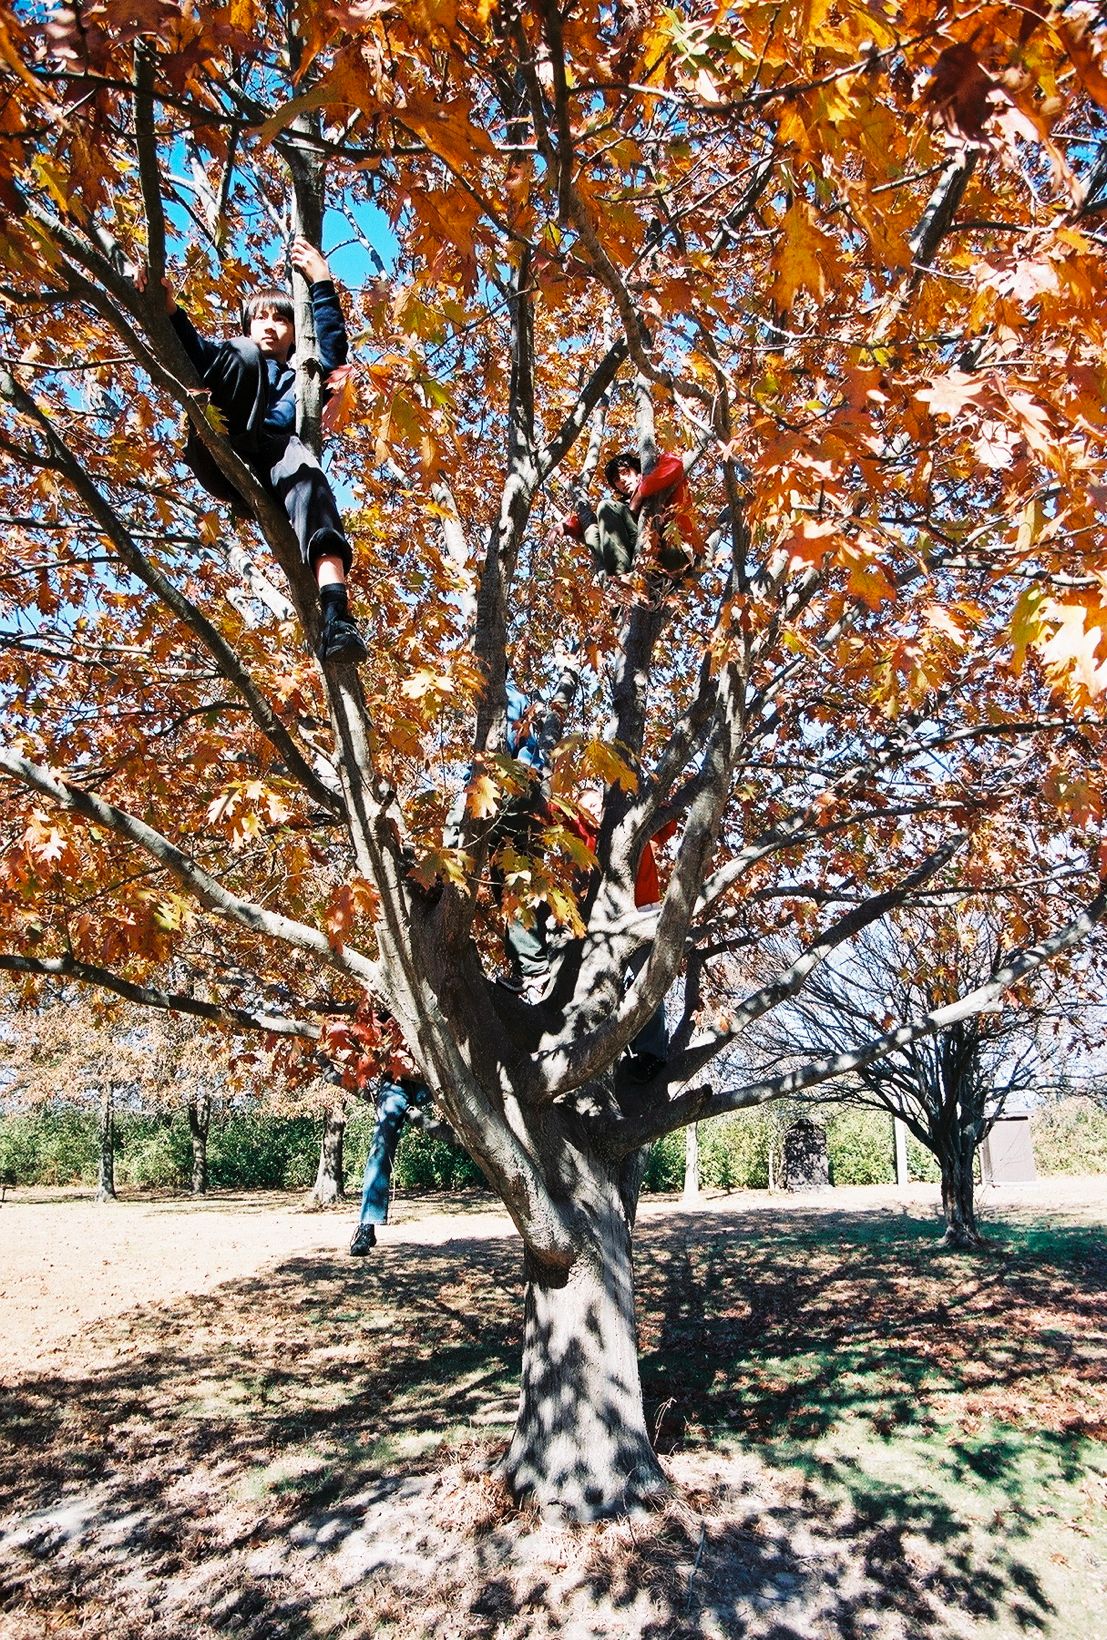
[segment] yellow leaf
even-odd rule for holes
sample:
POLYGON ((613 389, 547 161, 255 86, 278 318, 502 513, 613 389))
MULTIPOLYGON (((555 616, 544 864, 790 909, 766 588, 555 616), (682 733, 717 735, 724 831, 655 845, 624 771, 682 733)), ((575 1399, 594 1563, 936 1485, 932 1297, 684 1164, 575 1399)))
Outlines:
POLYGON ((1019 526, 1017 541, 1017 547, 1020 552, 1029 551, 1033 546, 1041 530, 1044 520, 1043 510, 1040 500, 1035 499, 1027 503, 1019 526))
POLYGON ((410 872, 411 878, 425 888, 432 888, 436 882, 444 881, 463 889, 467 883, 467 874, 472 868, 472 857, 460 849, 432 848, 425 852, 410 872))
POLYGON ((1042 630, 1042 613, 1046 595, 1042 587, 1030 586, 1024 590, 1015 607, 1011 620, 1010 633, 1013 649, 1013 663, 1017 673, 1021 669, 1027 649, 1036 645, 1042 630))
POLYGON ((466 811, 478 819, 487 819, 498 811, 500 799, 500 792, 495 782, 486 774, 478 774, 469 784, 466 790, 466 811))
POLYGON ((579 755, 579 777, 585 780, 597 779, 608 785, 615 784, 625 791, 632 792, 637 789, 637 776, 635 772, 612 745, 596 739, 585 741, 580 737, 566 737, 558 749, 559 761, 565 756, 579 755))
POLYGON ((800 292, 805 291, 821 299, 825 294, 828 274, 839 271, 835 244, 817 225, 812 208, 805 200, 796 199, 786 212, 781 225, 782 233, 774 257, 775 276, 773 290, 774 299, 780 311, 786 311, 800 292))

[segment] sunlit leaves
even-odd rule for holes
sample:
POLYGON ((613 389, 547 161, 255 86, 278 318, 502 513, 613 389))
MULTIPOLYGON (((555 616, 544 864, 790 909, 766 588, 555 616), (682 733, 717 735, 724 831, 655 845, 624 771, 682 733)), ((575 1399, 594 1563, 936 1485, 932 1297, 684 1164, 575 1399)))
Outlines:
POLYGON ((331 942, 340 947, 360 928, 363 939, 371 924, 380 902, 374 886, 363 877, 355 876, 336 885, 328 900, 323 915, 323 925, 331 942))
POLYGON ((634 791, 637 786, 637 776, 617 747, 599 739, 570 735, 561 740, 556 752, 556 765, 558 781, 567 787, 598 780, 603 786, 615 785, 626 791, 634 791))
POLYGON ((240 850, 261 835, 266 828, 279 826, 289 819, 291 811, 280 791, 257 779, 230 783, 209 805, 207 815, 208 824, 223 832, 235 850, 240 850))
POLYGON ((834 244, 819 228, 810 206, 804 200, 794 200, 784 215, 776 260, 776 279, 774 285, 774 296, 782 312, 790 307, 799 293, 806 292, 819 299, 825 294, 828 276, 833 274, 837 259, 834 244))
MULTIPOLYGON (((71 229, 92 208, 134 261, 145 254, 146 219, 132 137, 135 39, 153 42, 173 287, 205 336, 232 331, 243 286, 282 274, 287 185, 279 147, 297 113, 318 112, 329 152, 329 245, 379 239, 388 275, 342 272, 355 358, 331 383, 328 460, 356 551, 351 594, 372 650, 362 674, 375 776, 393 799, 412 882, 471 895, 490 965, 504 916, 550 904, 565 925, 591 863, 569 824, 516 851, 499 909, 478 855, 529 779, 498 751, 500 722, 474 754, 477 705, 503 676, 536 693, 552 685, 554 643, 572 634, 588 667, 552 775, 567 814, 619 792, 642 797, 695 690, 741 665, 747 758, 722 826, 721 856, 792 813, 824 772, 910 718, 984 728, 1037 710, 1097 710, 1102 694, 1107 442, 1102 233, 1078 208, 1103 98, 1102 34, 1088 9, 766 0, 728 9, 560 7, 564 102, 542 10, 463 2, 299 6, 303 58, 290 76, 274 19, 251 0, 180 7, 110 3, 86 15, 59 11, 45 45, 11 12, 0 35, 0 187, 6 207, 31 195, 71 229), (657 593, 640 563, 623 587, 601 579, 557 525, 574 504, 587 432, 527 502, 513 581, 485 589, 489 609, 502 597, 511 650, 489 674, 473 660, 471 603, 490 545, 521 493, 509 492, 513 332, 532 348, 535 446, 556 435, 628 314, 647 327, 612 390, 598 466, 579 486, 598 500, 603 456, 639 437, 631 371, 646 364, 662 449, 703 448, 691 474, 698 521, 718 535, 694 585, 657 593), (608 695, 627 619, 656 597, 667 614, 640 757, 611 741, 608 695), (926 260, 919 239, 948 168, 969 147, 975 165, 926 260), (474 851, 445 842, 459 792, 474 851), (520 328, 509 279, 526 258, 528 306, 520 328), (726 512, 740 470, 741 529, 726 512)), ((41 449, 41 433, 5 413, 9 553, 0 587, 13 642, 1 657, 7 703, 36 753, 147 816, 242 893, 294 907, 341 946, 372 944, 374 905, 356 894, 347 839, 298 788, 192 634, 128 574, 41 449)), ((12 289, 3 352, 148 554, 214 621, 313 763, 338 779, 320 677, 300 631, 251 604, 229 552, 238 548, 281 587, 258 536, 201 493, 182 467, 172 392, 153 381, 110 313, 139 335, 144 317, 110 292, 66 297, 60 234, 9 208, 0 244, 12 289)), ((157 955, 175 925, 164 882, 133 887, 144 862, 17 804, 4 843, 9 921, 34 911, 39 943, 157 955)), ((906 837, 886 791, 814 802, 818 826, 843 834, 808 862, 812 881, 883 871, 906 837)), ((987 786, 985 752, 910 766, 904 809, 987 786)), ((1071 747, 1053 792, 1065 824, 1083 814, 1071 747)), ((693 734, 682 781, 704 751, 693 734)))
POLYGON ((355 411, 358 400, 358 383, 356 368, 348 363, 332 372, 326 384, 327 394, 322 413, 322 420, 325 431, 330 434, 340 433, 349 423, 355 411))

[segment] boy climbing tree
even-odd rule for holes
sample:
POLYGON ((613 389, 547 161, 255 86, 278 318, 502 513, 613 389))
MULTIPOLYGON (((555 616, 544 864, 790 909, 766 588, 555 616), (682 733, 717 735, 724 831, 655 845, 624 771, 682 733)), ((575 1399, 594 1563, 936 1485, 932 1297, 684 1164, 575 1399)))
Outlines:
POLYGON ((598 568, 608 575, 625 575, 633 565, 645 523, 641 514, 647 502, 654 501, 650 519, 655 542, 654 559, 658 568, 673 579, 681 579, 693 568, 698 554, 698 543, 690 504, 685 464, 679 456, 663 452, 644 477, 639 456, 625 450, 610 458, 603 469, 612 495, 601 502, 595 514, 585 501, 561 523, 568 537, 587 545, 598 568))
MULTIPOLYGON (((295 323, 292 300, 280 289, 263 288, 243 301, 242 335, 219 343, 203 339, 175 300, 169 281, 163 281, 170 320, 213 403, 226 419, 230 443, 265 488, 282 505, 296 535, 304 561, 316 577, 323 621, 316 654, 323 663, 358 663, 368 651, 349 613, 346 580, 353 559, 332 488, 319 462, 296 433, 295 323)), ((347 361, 348 340, 338 297, 325 256, 299 235, 291 245, 291 263, 309 285, 321 369, 325 377, 347 361)), ((210 494, 229 503, 237 514, 250 513, 247 504, 216 466, 192 430, 184 454, 191 469, 210 494)), ((146 290, 147 270, 139 267, 133 278, 138 291, 146 290)))

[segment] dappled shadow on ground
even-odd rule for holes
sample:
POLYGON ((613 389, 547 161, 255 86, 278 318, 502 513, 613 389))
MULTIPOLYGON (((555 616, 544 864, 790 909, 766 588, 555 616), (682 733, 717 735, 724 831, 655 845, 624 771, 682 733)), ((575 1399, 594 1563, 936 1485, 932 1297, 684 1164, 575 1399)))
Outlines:
POLYGON ((1061 1485, 1081 1472, 1081 1438, 1104 1430, 1102 1325, 1107 1256, 1095 1232, 1009 1220, 997 1251, 981 1259, 936 1249, 932 1219, 811 1211, 675 1214, 645 1221, 638 1236, 644 1379, 650 1421, 678 1484, 667 1507, 628 1523, 554 1532, 512 1509, 484 1469, 514 1416, 523 1304, 517 1240, 461 1237, 441 1246, 383 1246, 371 1262, 323 1256, 291 1259, 260 1275, 103 1324, 118 1352, 110 1369, 82 1372, 77 1348, 65 1374, 27 1374, 3 1395, 1 1610, 14 1640, 33 1634, 284 1637, 388 1633, 519 1637, 552 1635, 747 1636, 778 1640, 948 1635, 947 1608, 1003 1623, 1008 1634, 1052 1633, 1051 1599, 1025 1549, 1052 1477, 1061 1485))

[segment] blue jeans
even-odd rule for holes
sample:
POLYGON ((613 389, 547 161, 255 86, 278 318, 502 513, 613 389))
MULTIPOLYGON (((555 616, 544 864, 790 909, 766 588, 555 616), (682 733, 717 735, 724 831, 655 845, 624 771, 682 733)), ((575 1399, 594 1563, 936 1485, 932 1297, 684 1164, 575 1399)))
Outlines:
POLYGON ((382 1224, 387 1223, 392 1166, 404 1122, 410 1108, 422 1106, 429 1102, 430 1094, 424 1084, 414 1081, 395 1081, 383 1080, 378 1093, 376 1120, 363 1175, 359 1224, 382 1224))

